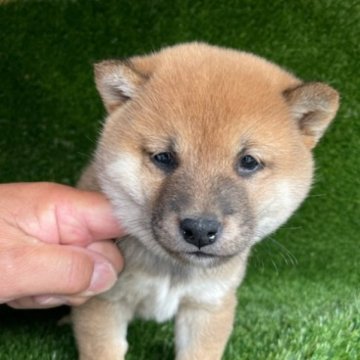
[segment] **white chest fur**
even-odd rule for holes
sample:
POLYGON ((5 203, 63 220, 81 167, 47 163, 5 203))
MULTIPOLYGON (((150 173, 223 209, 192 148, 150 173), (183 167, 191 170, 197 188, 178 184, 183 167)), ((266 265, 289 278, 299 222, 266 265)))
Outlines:
POLYGON ((107 298, 113 301, 119 302, 135 315, 145 319, 153 319, 159 322, 165 321, 171 318, 176 314, 181 303, 189 301, 204 304, 215 305, 221 302, 223 297, 230 287, 235 287, 235 279, 207 279, 201 276, 183 281, 174 281, 174 278, 170 275, 153 276, 140 271, 122 274, 118 282, 110 292, 106 294, 107 298))

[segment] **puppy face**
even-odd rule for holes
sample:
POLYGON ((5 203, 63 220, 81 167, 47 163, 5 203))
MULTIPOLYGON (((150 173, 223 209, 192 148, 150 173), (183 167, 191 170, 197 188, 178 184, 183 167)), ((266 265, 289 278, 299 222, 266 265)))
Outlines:
POLYGON ((242 252, 284 223, 306 196, 311 185, 313 166, 311 151, 336 113, 338 102, 337 92, 326 85, 317 83, 303 84, 293 76, 274 65, 253 55, 200 44, 188 44, 166 49, 149 57, 137 57, 124 62, 107 61, 96 66, 96 83, 109 114, 97 150, 95 164, 102 189, 112 201, 119 218, 130 234, 135 235, 150 251, 178 262, 203 266, 216 265, 242 252))

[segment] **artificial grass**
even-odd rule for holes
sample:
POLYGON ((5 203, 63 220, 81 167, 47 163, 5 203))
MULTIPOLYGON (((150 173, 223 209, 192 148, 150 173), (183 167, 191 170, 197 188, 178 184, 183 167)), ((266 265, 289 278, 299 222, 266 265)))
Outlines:
MULTIPOLYGON (((358 74, 360 51, 360 3, 356 1, 309 0, 287 1, 248 0, 202 1, 196 0, 76 1, 13 1, 0 5, 0 182, 47 180, 74 184, 93 149, 104 112, 92 81, 92 63, 100 59, 146 53, 162 46, 185 41, 200 40, 254 52, 292 70, 301 78, 328 82, 341 92, 342 103, 339 115, 315 152, 317 163, 316 182, 309 198, 289 223, 254 249, 246 279, 239 291, 239 304, 234 331, 223 359, 290 359, 360 359, 360 283, 359 221, 360 183, 359 177, 360 105, 358 98, 360 83, 358 74)), ((49 311, 15 311, 2 306, 0 310, 0 360, 35 359, 75 359, 76 351, 69 327, 57 327, 56 322, 66 310, 62 308, 49 311)), ((130 351, 127 359, 173 359, 173 329, 170 323, 159 325, 137 321, 129 330, 130 351)))

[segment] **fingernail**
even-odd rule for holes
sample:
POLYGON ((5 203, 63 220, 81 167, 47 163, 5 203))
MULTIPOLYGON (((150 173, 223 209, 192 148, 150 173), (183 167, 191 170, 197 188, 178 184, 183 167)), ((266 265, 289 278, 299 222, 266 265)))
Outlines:
POLYGON ((110 263, 103 262, 95 263, 95 266, 90 285, 88 289, 81 296, 92 296, 96 294, 104 292, 110 289, 115 283, 117 279, 117 275, 113 267, 110 263))
POLYGON ((46 306, 58 306, 66 304, 67 302, 65 298, 49 296, 36 296, 36 298, 35 299, 38 304, 46 306))

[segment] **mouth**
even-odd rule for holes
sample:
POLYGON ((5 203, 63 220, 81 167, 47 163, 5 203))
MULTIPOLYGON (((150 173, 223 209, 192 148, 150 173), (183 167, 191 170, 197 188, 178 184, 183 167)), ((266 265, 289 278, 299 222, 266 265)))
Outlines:
POLYGON ((193 251, 188 251, 184 249, 175 249, 169 246, 166 241, 160 241, 167 238, 172 235, 163 230, 159 233, 159 228, 152 228, 154 237, 156 241, 165 252, 173 258, 180 261, 182 263, 189 263, 195 265, 199 265, 214 266, 222 263, 235 256, 237 253, 226 254, 222 253, 206 252, 200 249, 193 251))
POLYGON ((220 265, 232 258, 237 254, 220 254, 208 253, 200 250, 194 251, 175 251, 165 246, 161 247, 173 258, 180 261, 183 264, 191 264, 197 266, 203 267, 204 266, 208 267, 212 267, 220 265))

